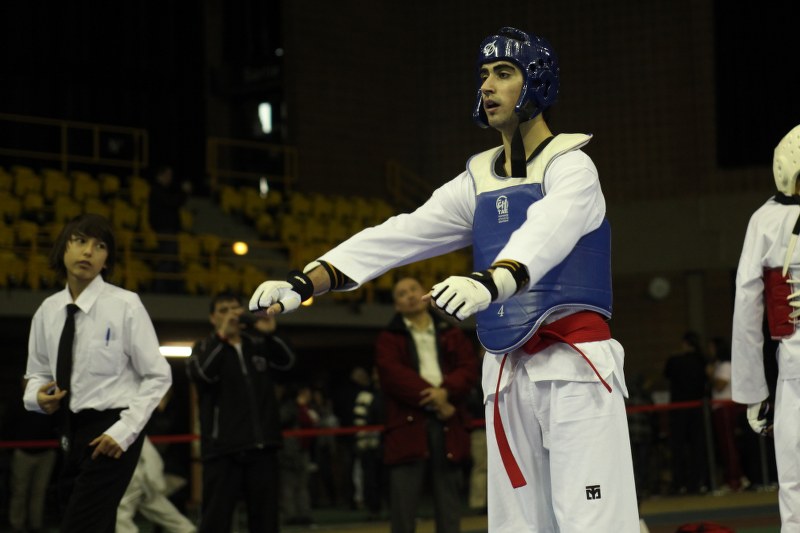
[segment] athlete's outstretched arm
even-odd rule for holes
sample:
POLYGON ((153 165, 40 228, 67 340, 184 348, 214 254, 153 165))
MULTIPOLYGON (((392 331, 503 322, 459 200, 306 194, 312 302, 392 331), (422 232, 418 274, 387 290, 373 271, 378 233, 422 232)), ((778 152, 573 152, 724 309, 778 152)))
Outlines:
POLYGON ((352 290, 393 268, 447 253, 471 244, 472 219, 474 210, 474 189, 471 178, 464 172, 435 191, 429 200, 414 212, 395 216, 377 226, 363 230, 325 254, 318 260, 305 267, 304 272, 295 271, 290 273, 286 281, 266 281, 258 287, 250 300, 249 307, 251 311, 265 311, 269 314, 293 312, 305 299, 333 290, 352 290))

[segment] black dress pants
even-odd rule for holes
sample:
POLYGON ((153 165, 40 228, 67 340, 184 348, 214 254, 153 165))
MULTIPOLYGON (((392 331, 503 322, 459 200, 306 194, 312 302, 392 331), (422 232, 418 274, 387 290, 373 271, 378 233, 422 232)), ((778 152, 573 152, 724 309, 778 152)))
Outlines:
POLYGON ((240 498, 244 499, 247 511, 248 529, 249 533, 278 533, 279 529, 278 496, 279 492, 279 473, 276 449, 260 450, 253 449, 224 455, 203 461, 203 497, 200 533, 230 533, 232 524, 232 519, 236 505, 240 498))
POLYGON ((131 479, 140 455, 143 441, 143 434, 117 459, 102 455, 92 460, 91 456, 95 448, 88 446, 90 442, 101 435, 119 419, 120 410, 97 411, 87 410, 71 415, 69 440, 69 450, 64 454, 63 465, 58 484, 59 501, 62 511, 60 533, 114 533, 118 505, 131 479))
POLYGON ((446 457, 445 436, 442 423, 432 417, 428 421, 428 441, 430 457, 426 460, 389 466, 390 486, 390 515, 391 533, 415 533, 419 502, 424 491, 426 475, 429 476, 431 493, 433 497, 436 528, 436 533, 460 533, 462 472, 461 466, 450 462, 446 457))

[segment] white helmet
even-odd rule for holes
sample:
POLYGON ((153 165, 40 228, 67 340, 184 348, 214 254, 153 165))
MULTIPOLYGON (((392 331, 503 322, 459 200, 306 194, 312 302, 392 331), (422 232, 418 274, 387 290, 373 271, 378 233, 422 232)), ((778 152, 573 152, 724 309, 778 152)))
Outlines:
POLYGON ((778 190, 785 195, 791 196, 796 194, 796 186, 798 175, 800 172, 800 124, 791 130, 780 142, 775 149, 773 163, 773 171, 774 177, 778 190))

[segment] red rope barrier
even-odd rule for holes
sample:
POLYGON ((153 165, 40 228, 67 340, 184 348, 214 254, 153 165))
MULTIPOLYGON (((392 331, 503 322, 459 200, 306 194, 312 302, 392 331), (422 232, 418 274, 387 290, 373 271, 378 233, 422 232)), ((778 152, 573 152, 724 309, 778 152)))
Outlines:
MULTIPOLYGON (((288 438, 351 435, 366 432, 384 432, 384 425, 372 425, 370 426, 360 426, 325 428, 291 429, 282 432, 283 437, 288 438)), ((633 414, 688 409, 701 407, 705 401, 697 400, 663 404, 627 406, 626 413, 633 414)), ((0 449, 31 448, 58 448, 58 440, 34 440, 0 441, 0 449)), ((172 435, 154 435, 149 437, 154 444, 177 444, 190 443, 200 439, 199 435, 191 434, 176 434, 172 435)), ((711 406, 734 404, 734 402, 727 400, 712 400, 708 402, 711 406)), ((485 420, 472 420, 472 428, 481 428, 485 426, 485 420)))

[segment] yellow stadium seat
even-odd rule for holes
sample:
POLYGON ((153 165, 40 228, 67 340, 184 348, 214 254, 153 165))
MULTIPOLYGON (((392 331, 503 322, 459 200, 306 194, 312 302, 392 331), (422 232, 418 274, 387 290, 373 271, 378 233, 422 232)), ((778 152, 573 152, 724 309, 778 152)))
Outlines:
POLYGON ((39 226, 33 222, 25 220, 18 220, 14 225, 16 236, 16 243, 29 245, 38 242, 38 238, 39 226))
POLYGON ((318 218, 328 219, 333 216, 335 205, 334 201, 325 195, 321 194, 313 194, 311 200, 312 208, 311 210, 314 216, 318 218))
POLYGON ((272 215, 268 213, 262 213, 255 221, 254 226, 260 238, 267 240, 275 240, 277 237, 277 226, 272 215))
POLYGON ((214 271, 210 272, 210 291, 215 294, 225 291, 239 291, 241 284, 241 278, 239 272, 231 265, 224 263, 219 263, 214 271))
POLYGON ((260 214, 266 212, 267 208, 265 199, 260 196, 259 192, 251 187, 242 187, 243 207, 243 213, 248 219, 253 220, 257 219, 260 214))
POLYGON ((192 231, 194 224, 194 216, 193 212, 189 209, 185 208, 181 208, 179 211, 180 224, 182 230, 188 232, 192 231))
POLYGON ((43 180, 43 193, 46 200, 51 203, 59 196, 64 195, 69 195, 71 192, 71 181, 59 170, 47 168, 42 170, 43 180))
POLYGON ((325 242, 327 229, 325 221, 314 217, 310 217, 305 220, 303 236, 303 240, 306 242, 316 243, 325 242))
POLYGON ((120 191, 120 178, 114 174, 106 173, 102 173, 98 175, 98 179, 100 188, 100 194, 105 198, 117 195, 120 191))
POLYGON ((140 230, 142 248, 147 251, 152 251, 158 248, 159 245, 158 236, 149 226, 140 230))
POLYGON ((333 214, 334 218, 343 221, 352 218, 354 211, 354 206, 347 197, 342 196, 338 196, 333 199, 334 207, 333 214))
POLYGON ((115 236, 118 253, 121 254, 126 250, 131 249, 135 246, 135 241, 136 235, 134 231, 124 228, 115 228, 114 234, 115 236))
POLYGON ((24 282, 26 265, 24 261, 15 254, 9 250, 0 250, 0 287, 18 286, 24 282))
POLYGON ((115 229, 127 228, 132 230, 137 228, 139 220, 138 211, 122 198, 115 198, 111 203, 111 221, 115 229))
POLYGON ((125 264, 123 260, 118 260, 111 276, 107 276, 104 278, 106 282, 110 283, 119 287, 124 287, 125 277, 124 273, 125 271, 125 264))
POLYGON ((19 164, 15 164, 10 167, 11 172, 15 175, 22 174, 30 174, 34 172, 33 168, 26 165, 19 164))
POLYGON ((223 212, 227 214, 237 214, 243 212, 244 199, 241 193, 231 186, 220 186, 219 199, 220 207, 223 212))
POLYGON ((13 176, 0 167, 0 191, 11 191, 13 187, 13 176))
POLYGON ((100 189, 99 182, 92 177, 88 172, 80 171, 71 171, 71 177, 73 181, 73 198, 79 202, 83 202, 93 198, 99 198, 100 194, 100 189))
POLYGON ((139 228, 143 231, 147 230, 152 231, 149 218, 149 203, 144 203, 143 205, 139 206, 132 204, 135 209, 138 209, 139 213, 138 220, 139 218, 139 228))
POLYGON ((372 222, 374 213, 374 209, 371 201, 359 196, 351 198, 354 208, 353 215, 358 219, 366 226, 372 225, 372 222))
POLYGON ((374 280, 374 288, 379 291, 391 294, 394 287, 395 279, 393 272, 387 272, 374 280))
POLYGON ((366 226, 360 218, 354 218, 350 219, 347 225, 349 235, 353 235, 358 232, 365 228, 366 226))
POLYGON ((264 200, 265 204, 268 209, 275 209, 283 203, 284 197, 283 192, 276 190, 270 190, 264 200))
POLYGON ((190 294, 195 295, 209 292, 209 275, 208 270, 197 262, 191 262, 186 265, 184 278, 186 291, 190 294))
POLYGON ((57 222, 53 221, 43 226, 42 231, 45 238, 45 241, 48 245, 54 243, 63 229, 64 225, 65 224, 57 222))
POLYGON ((42 188, 42 178, 35 173, 30 167, 19 165, 12 166, 12 172, 14 179, 14 183, 13 190, 16 195, 20 197, 24 196, 27 192, 41 192, 42 188))
POLYGON ((137 292, 148 287, 152 281, 153 277, 153 273, 150 267, 143 261, 135 257, 131 257, 128 263, 126 263, 124 270, 124 278, 123 287, 128 290, 137 292))
POLYGON ((379 198, 373 200, 374 217, 373 220, 374 220, 373 224, 377 224, 382 222, 391 217, 395 214, 395 210, 389 203, 384 200, 379 198))
POLYGON ((196 237, 188 233, 182 232, 177 235, 178 251, 178 255, 180 260, 185 263, 198 260, 200 257, 200 240, 196 237))
POLYGON ((293 216, 308 216, 311 212, 311 202, 309 198, 300 192, 296 192, 291 195, 290 202, 290 211, 293 216))
POLYGON ((14 192, 18 197, 22 197, 28 193, 41 193, 42 189, 42 179, 38 176, 34 174, 19 174, 15 177, 14 188, 14 192))
POLYGON ((109 206, 103 201, 96 197, 89 197, 85 200, 84 207, 84 212, 87 213, 96 214, 102 216, 110 221, 111 219, 111 210, 109 206))
POLYGON ((247 264, 242 267, 240 274, 241 286, 240 294, 248 295, 252 294, 260 284, 268 279, 268 277, 266 273, 249 264, 247 264))
POLYGON ((74 170, 69 173, 69 177, 74 181, 79 180, 94 180, 93 176, 89 172, 81 170, 74 170))
POLYGON ((44 198, 39 192, 27 192, 22 199, 22 211, 26 214, 38 218, 44 218, 44 209, 45 205, 44 198))
POLYGON ((289 246, 297 244, 303 241, 303 228, 297 217, 288 214, 281 217, 280 226, 280 240, 285 246, 289 246))
POLYGON ((333 218, 327 223, 326 230, 326 241, 332 245, 336 245, 347 239, 350 235, 347 227, 340 219, 333 218))
POLYGON ((15 240, 15 236, 13 227, 7 225, 0 220, 0 249, 10 249, 14 246, 15 240))
POLYGON ((137 207, 144 205, 148 202, 150 191, 150 185, 145 179, 137 176, 132 176, 130 179, 130 200, 131 204, 137 207))
POLYGON ((218 235, 210 234, 203 234, 198 236, 198 239, 200 242, 201 249, 204 254, 211 255, 217 254, 221 245, 222 239, 218 235))
POLYGON ((26 281, 28 286, 33 290, 38 290, 44 287, 50 287, 54 285, 56 280, 56 275, 50 268, 48 258, 42 254, 31 254, 27 262, 26 281))
POLYGON ((0 219, 4 220, 8 222, 12 222, 16 220, 20 217, 22 206, 21 200, 7 192, 0 191, 0 219))
POLYGON ((69 196, 59 196, 55 199, 54 206, 54 222, 61 224, 68 222, 82 213, 82 206, 69 196))

